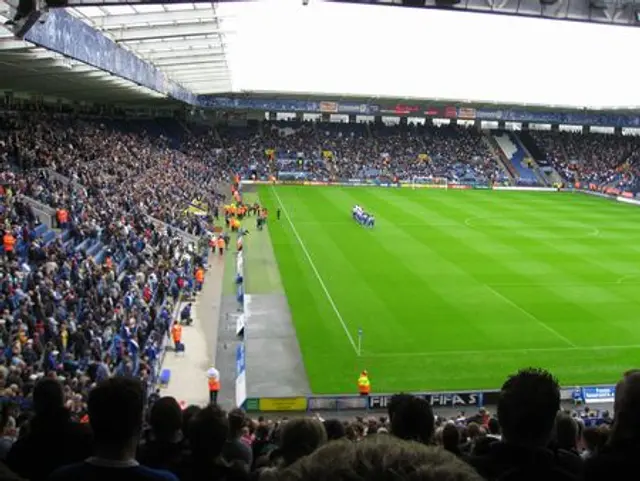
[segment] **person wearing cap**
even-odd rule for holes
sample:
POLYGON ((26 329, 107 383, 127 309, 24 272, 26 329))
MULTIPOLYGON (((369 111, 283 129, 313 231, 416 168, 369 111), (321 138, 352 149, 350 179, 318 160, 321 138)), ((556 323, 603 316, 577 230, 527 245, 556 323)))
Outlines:
POLYGON ((368 396, 371 391, 371 385, 368 374, 367 370, 363 370, 358 379, 358 391, 361 396, 368 396))
POLYGON ((212 365, 207 372, 208 382, 209 398, 210 404, 217 404, 217 400, 220 387, 220 375, 218 370, 212 365))

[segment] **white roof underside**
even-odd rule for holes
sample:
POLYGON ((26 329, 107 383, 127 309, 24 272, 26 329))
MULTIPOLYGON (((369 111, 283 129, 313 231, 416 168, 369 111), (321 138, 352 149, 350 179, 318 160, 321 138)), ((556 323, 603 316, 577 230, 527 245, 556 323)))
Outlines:
POLYGON ((232 33, 226 28, 226 19, 218 13, 219 4, 209 3, 186 3, 182 4, 151 5, 135 4, 130 5, 78 7, 67 9, 70 13, 102 32, 121 46, 131 51, 141 58, 156 66, 172 79, 188 89, 196 93, 230 92, 232 88, 232 78, 225 53, 228 41, 232 33))
MULTIPOLYGON (((69 8, 68 11, 166 73, 172 79, 198 94, 235 93, 278 93, 458 100, 464 102, 490 102, 559 107, 640 108, 640 91, 637 87, 638 70, 632 56, 640 42, 640 28, 472 13, 337 3, 312 0, 304 7, 301 0, 262 0, 251 2, 230 2, 195 4, 148 4, 69 8)), ((141 89, 130 83, 81 64, 17 41, 0 26, 0 89, 3 85, 3 63, 10 60, 3 52, 36 52, 37 63, 57 74, 60 68, 79 73, 75 77, 104 75, 106 80, 141 89)), ((19 68, 29 68, 29 61, 19 68)))
POLYGON ((3 24, 8 19, 9 11, 7 4, 0 0, 0 91, 10 91, 49 96, 72 100, 100 102, 107 100, 118 103, 143 104, 165 99, 164 95, 126 80, 54 52, 39 47, 29 42, 15 39, 14 35, 3 24))

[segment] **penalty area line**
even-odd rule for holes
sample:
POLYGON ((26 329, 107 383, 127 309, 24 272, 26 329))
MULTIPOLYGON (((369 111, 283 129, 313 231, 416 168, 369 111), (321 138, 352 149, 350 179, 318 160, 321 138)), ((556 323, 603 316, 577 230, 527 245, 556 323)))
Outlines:
POLYGON ((288 212, 275 188, 272 186, 272 191, 284 215, 290 226, 292 231, 308 261, 317 279, 340 323, 348 339, 356 354, 356 355, 360 355, 358 348, 354 339, 350 333, 346 324, 316 267, 303 241, 290 217, 288 212))
POLYGON ((498 297, 519 311, 545 329, 554 335, 565 343, 573 348, 577 348, 577 346, 570 340, 545 323, 510 299, 508 298, 492 287, 486 284, 485 283, 485 287, 492 292, 498 297))

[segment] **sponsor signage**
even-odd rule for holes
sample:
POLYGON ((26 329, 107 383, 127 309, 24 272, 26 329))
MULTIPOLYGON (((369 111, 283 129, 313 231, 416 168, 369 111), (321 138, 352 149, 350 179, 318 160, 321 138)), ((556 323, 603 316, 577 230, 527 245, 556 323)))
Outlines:
POLYGON ((427 107, 424 113, 427 116, 437 117, 441 117, 444 115, 444 111, 442 109, 435 107, 427 107))
MULTIPOLYGON (((417 394, 416 396, 426 399, 431 406, 483 406, 483 393, 437 393, 435 394, 417 394)), ((392 397, 393 396, 387 395, 382 396, 369 396, 369 409, 386 409, 392 397)))
POLYGON ((338 104, 338 113, 364 114, 363 115, 368 113, 369 109, 367 104, 342 103, 338 104))
POLYGON ((480 109, 476 111, 476 118, 482 120, 501 120, 503 117, 503 110, 488 110, 480 109))
POLYGON ((308 399, 308 410, 337 410, 337 398, 321 397, 313 397, 308 399))
POLYGON ((598 386, 594 387, 586 387, 582 388, 582 396, 586 404, 593 403, 610 403, 614 402, 615 392, 615 386, 598 386))
POLYGON ((452 119, 455 119, 457 116, 457 110, 455 106, 449 106, 444 108, 444 117, 452 119))
POLYGON ((616 199, 617 201, 629 204, 638 205, 640 205, 640 201, 630 198, 619 196, 616 199))
POLYGON ((290 398, 259 398, 259 411, 306 411, 307 407, 307 399, 304 397, 294 397, 290 398))
POLYGON ((339 104, 336 102, 323 101, 319 103, 319 108, 321 113, 338 113, 339 109, 339 104))
POLYGON ((462 119, 475 120, 476 118, 476 109, 472 108, 459 108, 457 114, 458 114, 458 118, 462 119))
POLYGON ((456 189, 465 190, 473 188, 470 185, 466 184, 448 184, 448 188, 451 189, 456 189))

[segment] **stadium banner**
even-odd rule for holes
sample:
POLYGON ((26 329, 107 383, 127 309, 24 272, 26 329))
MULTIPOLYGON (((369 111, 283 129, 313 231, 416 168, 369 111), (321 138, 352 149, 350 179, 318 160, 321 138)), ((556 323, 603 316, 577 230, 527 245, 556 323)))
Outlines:
POLYGON ((582 393, 582 398, 586 404, 595 403, 610 403, 614 402, 615 394, 615 386, 595 386, 593 387, 584 387, 581 389, 582 393))
POLYGON ((238 315, 236 319, 236 336, 239 336, 244 330, 246 325, 245 322, 245 313, 238 315))
POLYGON ((474 108, 470 108, 460 107, 459 109, 458 107, 457 115, 459 119, 471 120, 475 120, 476 118, 476 109, 474 108))
POLYGON ((424 115, 431 117, 443 117, 444 115, 444 111, 442 108, 438 107, 433 107, 429 106, 423 111, 424 115))
POLYGON ((338 113, 339 111, 339 104, 336 102, 325 101, 321 101, 319 104, 319 109, 321 113, 338 113))
MULTIPOLYGON (((416 396, 427 400, 431 406, 451 407, 456 406, 475 406, 479 407, 483 406, 485 402, 484 397, 484 393, 478 392, 463 392, 459 393, 445 393, 423 394, 416 394, 416 396)), ((393 395, 383 395, 377 396, 373 395, 368 397, 369 409, 386 409, 393 395)))
POLYGON ((455 119, 457 116, 457 108, 454 106, 448 106, 444 108, 444 117, 446 118, 455 119))
POLYGON ((503 116, 503 110, 492 110, 478 109, 476 112, 476 119, 481 120, 501 120, 503 116))
POLYGON ((247 398, 246 377, 246 365, 245 346, 243 342, 238 344, 236 351, 236 370, 235 393, 235 399, 236 407, 242 408, 247 398))
POLYGON ((475 183, 472 187, 473 189, 486 190, 492 190, 494 187, 490 185, 476 184, 475 183))
POLYGON ((451 189, 455 189, 464 190, 472 189, 472 186, 468 184, 461 184, 449 183, 447 187, 447 188, 451 189))
POLYGON ((258 410, 266 412, 273 411, 307 411, 307 399, 304 397, 292 397, 290 398, 260 398, 258 404, 258 410))
POLYGON ((528 191, 551 192, 557 192, 558 190, 557 188, 547 187, 533 187, 511 186, 494 186, 492 190, 498 190, 521 191, 528 191))
POLYGON ((369 107, 367 104, 349 103, 338 103, 338 113, 351 114, 355 114, 366 115, 370 113, 369 107))

